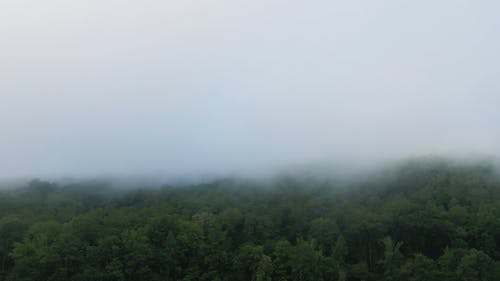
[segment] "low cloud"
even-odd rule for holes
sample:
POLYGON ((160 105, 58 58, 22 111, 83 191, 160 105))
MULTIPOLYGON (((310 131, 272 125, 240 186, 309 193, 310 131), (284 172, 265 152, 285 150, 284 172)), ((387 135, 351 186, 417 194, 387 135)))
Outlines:
POLYGON ((181 1, 144 1, 131 3, 92 0, 79 3, 51 0, 47 2, 7 0, 0 7, 0 75, 0 177, 37 176, 82 176, 108 174, 248 174, 275 171, 290 166, 324 162, 374 163, 416 155, 443 154, 473 154, 497 156, 500 145, 500 80, 499 4, 493 1, 475 3, 464 1, 420 1, 403 5, 398 1, 333 1, 181 1))

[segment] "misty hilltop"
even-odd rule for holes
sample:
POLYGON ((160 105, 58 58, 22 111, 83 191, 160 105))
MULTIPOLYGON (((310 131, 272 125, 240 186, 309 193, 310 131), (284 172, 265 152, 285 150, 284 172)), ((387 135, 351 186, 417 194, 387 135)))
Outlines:
POLYGON ((329 1, 251 0, 176 1, 60 0, 0 0, 0 281, 332 281, 500 281, 500 1, 431 0, 329 1))
POLYGON ((227 179, 185 186, 164 186, 160 188, 117 189, 100 182, 87 181, 63 186, 40 180, 33 180, 23 187, 0 192, 0 233, 3 243, 0 253, 3 261, 0 276, 6 280, 269 280, 491 280, 497 280, 500 275, 500 182, 496 166, 486 163, 459 163, 443 159, 418 158, 390 167, 381 174, 371 174, 360 180, 341 183, 310 178, 285 176, 267 183, 227 179))

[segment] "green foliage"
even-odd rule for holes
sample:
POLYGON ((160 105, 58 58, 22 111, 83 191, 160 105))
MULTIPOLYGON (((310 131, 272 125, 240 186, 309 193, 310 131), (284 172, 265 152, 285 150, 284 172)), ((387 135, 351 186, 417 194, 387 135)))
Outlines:
POLYGON ((184 280, 299 281, 308 280, 371 281, 380 280, 439 281, 500 281, 500 182, 493 168, 487 165, 458 165, 444 161, 412 161, 395 169, 386 177, 377 177, 342 188, 318 181, 302 181, 287 177, 275 182, 273 186, 227 180, 193 186, 115 191, 94 182, 63 186, 38 180, 30 182, 25 188, 0 193, 0 280, 54 280, 98 281, 133 280, 184 280))

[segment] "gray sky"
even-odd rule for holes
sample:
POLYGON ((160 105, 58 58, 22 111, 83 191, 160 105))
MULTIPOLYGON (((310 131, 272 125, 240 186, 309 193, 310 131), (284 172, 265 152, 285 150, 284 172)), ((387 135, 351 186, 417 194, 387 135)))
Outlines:
POLYGON ((71 1, 1 0, 0 5, 0 176, 89 175, 108 173, 213 173, 262 171, 287 165, 323 161, 373 161, 424 154, 473 153, 498 155, 500 142, 500 1, 425 0, 417 1, 363 1, 223 0, 205 1, 99 0, 71 1))

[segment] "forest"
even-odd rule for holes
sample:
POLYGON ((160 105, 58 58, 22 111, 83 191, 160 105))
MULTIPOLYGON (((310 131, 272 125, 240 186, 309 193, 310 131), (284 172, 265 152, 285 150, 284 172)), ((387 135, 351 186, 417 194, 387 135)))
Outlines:
POLYGON ((496 166, 490 163, 461 163, 440 159, 412 159, 378 173, 345 182, 327 178, 283 176, 268 182, 233 179, 222 179, 200 184, 184 185, 165 185, 158 188, 139 187, 131 189, 121 189, 104 182, 90 180, 67 184, 34 179, 20 187, 0 190, 0 280, 19 281, 94 280, 98 281, 139 280, 218 280, 261 281, 280 280, 399 281, 473 281, 500 280, 500 180, 496 166))

